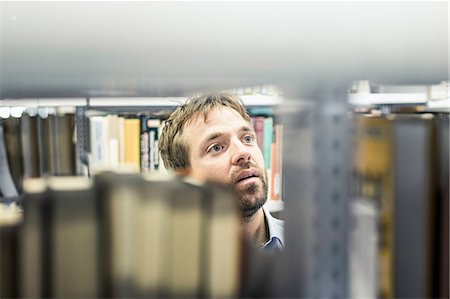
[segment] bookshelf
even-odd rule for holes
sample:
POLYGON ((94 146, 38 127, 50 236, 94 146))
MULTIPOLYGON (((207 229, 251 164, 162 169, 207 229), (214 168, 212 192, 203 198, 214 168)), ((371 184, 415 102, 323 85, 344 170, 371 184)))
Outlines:
MULTIPOLYGON (((160 111, 171 111, 187 98, 157 98, 140 97, 134 98, 39 99, 2 100, 0 108, 2 121, 8 119, 40 119, 54 123, 50 131, 58 130, 60 121, 73 121, 76 135, 64 134, 75 138, 74 153, 77 169, 58 178, 29 178, 20 191, 26 191, 23 235, 21 241, 26 247, 18 258, 22 263, 19 270, 28 273, 28 265, 35 264, 43 274, 43 279, 31 273, 16 279, 13 285, 19 289, 7 293, 15 292, 27 297, 65 297, 69 296, 80 297, 160 296, 185 297, 232 298, 238 296, 243 273, 239 269, 240 250, 239 223, 230 207, 223 206, 228 193, 219 186, 184 187, 180 189, 175 201, 169 203, 169 208, 164 208, 167 215, 170 233, 178 236, 169 245, 166 239, 161 239, 162 247, 167 253, 158 252, 172 268, 157 274, 138 268, 139 261, 129 259, 129 250, 134 250, 143 260, 158 259, 153 251, 149 255, 138 249, 140 245, 150 249, 153 240, 137 238, 138 234, 127 236, 120 230, 125 227, 130 231, 141 232, 140 224, 147 225, 155 214, 142 195, 129 206, 119 197, 135 197, 134 191, 122 183, 128 178, 113 179, 113 184, 109 183, 117 196, 112 198, 105 195, 93 199, 103 187, 98 182, 97 175, 90 172, 90 178, 70 175, 86 173, 90 135, 89 121, 96 115, 112 115, 124 113, 136 114, 143 111, 155 115, 160 111), (186 192, 203 193, 193 198, 190 216, 186 216, 186 192), (148 289, 151 275, 163 275, 148 289), (83 230, 72 229, 73 223, 83 220, 83 230), (104 250, 106 258, 96 259, 95 251, 104 250), (181 252, 176 249, 193 243, 198 244, 181 252), (83 271, 90 272, 75 283, 68 282, 82 275, 83 271), (143 285, 133 286, 127 285, 128 281, 136 280, 143 285), (77 245, 68 246, 70 239, 81 241, 77 245), (48 252, 51 248, 52 255, 46 254, 41 261, 39 253, 48 252), (88 268, 76 261, 81 259, 87 260, 88 268), (211 193, 219 199, 210 202, 211 193), (109 209, 116 213, 114 217, 109 215, 109 209), (52 231, 51 236, 44 236, 47 231, 52 231), (73 260, 66 258, 68 251, 73 260), (42 264, 49 264, 50 268, 44 268, 42 264), (68 270, 67 276, 60 274, 68 270), (99 277, 98 284, 92 283, 99 277), (129 220, 135 216, 138 220, 129 220)), ((274 106, 282 103, 282 98, 266 96, 259 97, 247 95, 242 97, 244 103, 259 113, 264 112, 266 118, 274 106)), ((276 213, 284 211, 284 204, 281 199, 268 201, 266 205, 269 211, 276 213)), ((172 180, 167 186, 167 191, 176 188, 177 180, 172 180)), ((144 180, 154 181, 153 173, 145 173, 144 180)), ((146 191, 154 193, 154 186, 146 191)), ((152 184, 164 185, 158 181, 152 184)))
POLYGON ((399 297, 448 297, 448 228, 449 224, 448 209, 448 138, 450 103, 449 82, 443 82, 432 85, 415 85, 411 86, 370 84, 366 82, 362 91, 355 90, 348 97, 353 112, 351 116, 353 129, 352 136, 351 198, 352 220, 356 225, 350 233, 350 249, 351 281, 359 283, 352 285, 351 292, 354 297, 369 297, 377 295, 382 298, 399 297), (360 271, 364 267, 364 274, 360 271))
POLYGON ((355 81, 350 88, 348 96, 349 103, 356 107, 366 107, 364 108, 384 106, 387 107, 393 106, 415 107, 417 112, 450 112, 450 82, 444 80, 438 84, 405 86, 399 85, 384 85, 372 83, 366 80, 361 81, 355 81))
POLYGON ((428 100, 428 97, 426 93, 366 93, 368 94, 361 93, 352 94, 352 92, 349 96, 349 102, 354 105, 365 106, 378 105, 385 104, 383 105, 396 104, 427 104, 428 100))
MULTIPOLYGON (((317 96, 322 101, 306 114, 292 109, 295 116, 287 123, 289 127, 288 138, 291 142, 288 149, 289 155, 287 159, 301 165, 288 165, 288 173, 297 175, 300 168, 312 180, 308 186, 289 186, 286 199, 290 202, 268 200, 266 206, 272 213, 283 212, 283 217, 290 219, 296 227, 309 227, 316 225, 313 230, 304 232, 310 242, 306 245, 296 243, 292 244, 292 250, 307 248, 317 261, 314 271, 318 273, 318 278, 310 278, 312 288, 303 291, 310 295, 318 297, 327 294, 347 294, 347 292, 367 296, 379 291, 373 280, 365 281, 362 285, 370 285, 370 289, 360 290, 346 287, 354 283, 356 273, 346 272, 347 263, 354 266, 355 261, 349 255, 362 248, 348 248, 352 243, 347 238, 366 240, 376 227, 377 217, 376 207, 371 203, 370 210, 361 202, 348 208, 346 199, 355 199, 346 193, 345 188, 353 178, 346 177, 347 158, 346 153, 350 151, 349 147, 344 146, 349 124, 343 122, 348 109, 366 109, 364 113, 372 113, 371 118, 384 118, 391 121, 399 117, 395 109, 414 108, 416 112, 431 112, 437 114, 423 113, 419 121, 425 122, 429 119, 442 116, 438 126, 449 128, 445 116, 448 112, 448 101, 444 98, 424 93, 404 92, 400 93, 364 93, 334 96, 343 102, 329 103, 329 96, 317 96), (371 227, 372 231, 352 231, 349 225, 353 221, 371 227), (319 224, 313 215, 317 209, 321 211, 319 218, 330 219, 329 224, 319 224), (304 197, 308 197, 308 204, 292 201, 304 197), (329 273, 333 275, 333 284, 323 277, 329 273), (313 239, 312 234, 326 236, 322 239, 313 239), (298 157, 298 148, 302 148, 302 157, 298 157), (321 248, 332 248, 331 253, 321 248), (343 98, 348 99, 348 107, 343 98), (290 208, 285 211, 285 205, 290 208), (314 248, 318 249, 313 255, 314 248)), ((0 109, 9 110, 8 115, 16 114, 22 109, 34 109, 37 114, 42 110, 47 113, 64 112, 75 112, 75 122, 77 127, 76 160, 86 164, 84 155, 88 146, 89 131, 88 126, 89 116, 97 113, 110 114, 126 112, 135 113, 142 111, 154 113, 164 110, 169 111, 184 101, 185 97, 162 98, 141 97, 105 98, 97 97, 72 99, 30 99, 2 100, 0 109), (19 108, 13 113, 11 107, 19 108)), ((247 106, 254 114, 269 115, 277 106, 289 110, 289 105, 283 102, 281 96, 261 96, 265 101, 257 101, 258 96, 245 95, 241 97, 247 106)), ((441 194, 445 193, 445 183, 441 180, 445 175, 445 169, 440 168, 440 181, 441 194)), ((372 270, 366 275, 374 277, 377 265, 372 260, 367 268, 372 270)), ((445 147, 447 135, 443 129, 440 133, 441 147, 445 147)), ((445 249, 435 249, 437 255, 445 257, 445 249)), ((402 179, 402 192, 407 192, 406 180, 402 179)), ((401 138, 404 151, 408 149, 407 140, 401 138)), ((445 156, 445 148, 439 152, 442 161, 445 156)), ((407 216, 402 214, 401 222, 409 221, 407 216)), ((372 254, 377 250, 370 246, 368 253, 372 254)), ((440 215, 440 221, 444 221, 448 216, 440 215)), ((358 175, 364 179, 371 176, 358 175)), ((446 205, 443 200, 437 204, 446 205)), ((403 251, 408 249, 403 243, 403 251)), ((415 290, 423 294, 424 290, 415 290)), ((392 285, 387 292, 392 292, 392 285)), ((290 240, 294 238, 291 231, 290 240)), ((403 275, 397 272, 398 278, 403 275)), ((422 282, 419 287, 425 288, 422 282)), ((425 176, 420 181, 425 182, 425 176)), ((444 274, 446 269, 440 269, 444 274)), ((359 282, 364 278, 360 276, 359 282)), ((401 177, 406 177, 404 172, 401 177)))
MULTIPOLYGON (((51 2, 34 5, 26 2, 4 1, 2 5, 2 63, 1 97, 43 97, 139 94, 155 95, 180 93, 207 88, 212 89, 225 85, 240 85, 257 80, 281 83, 289 91, 292 98, 309 97, 320 102, 324 97, 313 90, 331 91, 333 84, 342 84, 344 94, 348 81, 361 76, 399 82, 429 82, 448 79, 448 3, 444 1, 419 2, 323 3, 304 2, 276 3, 174 3, 163 4, 154 2, 126 3, 120 2, 104 4, 86 1, 66 3, 51 2), (225 23, 216 20, 232 20, 225 23)), ((290 186, 285 199, 288 249, 279 269, 271 266, 269 257, 259 259, 255 297, 326 298, 348 298, 352 295, 346 291, 351 283, 346 278, 346 233, 349 229, 347 194, 338 186, 347 186, 345 167, 340 162, 345 160, 344 152, 333 153, 328 147, 346 148, 348 132, 330 125, 330 134, 320 128, 322 123, 331 124, 348 116, 348 107, 327 115, 317 113, 310 119, 302 113, 293 116, 292 129, 288 129, 288 141, 295 144, 286 158, 287 164, 286 186, 290 186), (279 276, 280 280, 274 292, 265 292, 279 276)), ((87 102, 76 109, 77 146, 84 150, 89 132, 83 124, 87 102)), ((430 111, 450 111, 446 98, 418 105, 430 111)), ((344 106, 346 96, 327 94, 344 106)), ((386 102, 377 95, 375 110, 386 102)), ((389 114, 395 104, 391 102, 382 113, 389 114)), ((84 152, 78 151, 76 160, 84 162, 84 152)), ((363 99, 359 99, 362 108, 367 108, 363 99)), ((410 100, 400 105, 410 105, 410 100)))
MULTIPOLYGON (((0 118, 14 117, 19 118, 25 113, 32 116, 41 116, 46 119, 48 115, 74 114, 75 134, 75 159, 76 169, 75 173, 89 176, 92 157, 90 154, 91 148, 89 123, 92 116, 120 115, 127 114, 136 116, 146 114, 153 118, 162 120, 180 104, 186 101, 187 97, 91 97, 89 98, 53 98, 17 99, 4 99, 0 101, 0 118)), ((251 94, 256 90, 251 88, 229 91, 233 92, 246 92, 240 96, 251 114, 258 115, 262 118, 269 118, 272 122, 273 109, 283 103, 283 99, 274 86, 263 86, 255 91, 263 92, 272 94, 251 94)), ((278 187, 279 196, 272 193, 273 198, 269 198, 266 207, 272 212, 281 212, 284 207, 281 197, 281 181, 278 187)), ((269 143, 269 149, 261 149, 266 155, 270 155, 271 147, 269 143)), ((270 156, 266 160, 267 167, 270 171, 271 162, 270 156)), ((272 131, 267 134, 272 140, 272 131)), ((281 180, 281 174, 276 179, 281 180)))
MULTIPOLYGON (((86 104, 91 107, 122 107, 126 106, 131 107, 174 107, 186 101, 187 97, 117 97, 111 98, 97 97, 93 97, 86 100, 86 104)), ((240 95, 240 97, 247 107, 255 107, 272 106, 281 105, 283 102, 283 97, 276 95, 240 95)))

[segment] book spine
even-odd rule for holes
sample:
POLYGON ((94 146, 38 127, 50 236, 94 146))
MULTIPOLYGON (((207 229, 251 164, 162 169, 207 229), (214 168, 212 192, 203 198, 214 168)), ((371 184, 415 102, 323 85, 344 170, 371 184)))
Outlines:
POLYGON ((148 124, 149 116, 147 115, 141 115, 140 118, 140 164, 141 172, 146 172, 150 170, 150 161, 149 144, 150 134, 148 124))
POLYGON ((264 119, 263 128, 263 135, 264 133, 263 140, 263 152, 264 160, 266 167, 266 168, 270 168, 271 164, 271 154, 273 135, 273 119, 272 117, 268 117, 264 119))
POLYGON ((119 157, 120 153, 119 144, 119 119, 117 115, 109 115, 105 118, 107 119, 107 126, 108 130, 107 139, 107 144, 108 158, 109 156, 108 163, 108 167, 113 169, 118 167, 120 163, 120 159, 119 157))
POLYGON ((124 120, 125 129, 124 134, 125 132, 125 163, 131 167, 135 172, 139 171, 140 167, 140 120, 137 118, 130 118, 124 120))
POLYGON ((261 151, 263 151, 263 137, 264 117, 258 116, 254 116, 256 117, 252 117, 252 121, 254 128, 258 145, 261 151))
POLYGON ((101 116, 90 117, 90 147, 91 145, 90 153, 91 151, 90 168, 91 172, 99 168, 105 167, 108 161, 107 152, 107 125, 106 118, 101 116))
POLYGON ((158 170, 159 166, 159 149, 158 147, 159 135, 158 133, 161 122, 159 119, 150 119, 147 121, 147 125, 149 130, 149 156, 150 164, 149 166, 151 171, 155 171, 158 170))

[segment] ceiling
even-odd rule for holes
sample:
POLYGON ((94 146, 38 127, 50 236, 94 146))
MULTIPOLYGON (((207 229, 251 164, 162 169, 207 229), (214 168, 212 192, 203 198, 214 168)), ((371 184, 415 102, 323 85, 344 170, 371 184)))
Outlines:
POLYGON ((449 34, 449 9, 447 1, 422 2, 366 2, 236 2, 146 2, 142 1, 112 2, 33 2, 1 1, 1 49, 0 98, 62 97, 161 96, 180 96, 203 90, 228 88, 267 83, 277 83, 293 93, 330 84, 345 84, 354 79, 368 79, 390 83, 427 84, 448 80, 449 34))

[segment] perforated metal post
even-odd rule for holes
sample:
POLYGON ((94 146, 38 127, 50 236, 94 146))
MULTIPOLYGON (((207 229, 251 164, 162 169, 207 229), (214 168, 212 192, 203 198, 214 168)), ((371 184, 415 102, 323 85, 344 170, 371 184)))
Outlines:
POLYGON ((315 112, 314 127, 315 178, 314 203, 316 210, 314 222, 315 239, 314 250, 313 288, 312 295, 316 298, 348 298, 348 231, 349 209, 349 166, 350 144, 349 140, 350 130, 346 95, 345 90, 327 90, 317 96, 318 105, 315 112))
POLYGON ((75 115, 76 137, 75 153, 76 163, 76 173, 79 175, 86 175, 86 171, 88 164, 88 159, 87 155, 89 147, 89 143, 88 121, 85 115, 86 107, 77 107, 75 115))
POLYGON ((349 190, 348 186, 349 176, 349 120, 347 116, 347 101, 345 88, 337 89, 321 89, 312 95, 312 99, 301 104, 285 105, 281 114, 284 126, 283 177, 284 184, 286 249, 285 255, 280 267, 285 269, 281 273, 277 288, 278 296, 300 298, 348 298, 348 238, 349 190))

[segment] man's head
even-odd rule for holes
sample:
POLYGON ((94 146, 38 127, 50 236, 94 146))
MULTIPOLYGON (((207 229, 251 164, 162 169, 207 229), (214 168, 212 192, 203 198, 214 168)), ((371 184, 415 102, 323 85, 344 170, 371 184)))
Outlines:
POLYGON ((181 174, 189 175, 202 179, 232 185, 240 196, 239 204, 243 213, 247 217, 252 215, 265 203, 267 195, 267 180, 263 156, 256 142, 256 137, 251 120, 240 99, 232 95, 222 93, 196 96, 190 99, 183 105, 177 108, 167 120, 160 138, 159 143, 162 158, 165 166, 181 174))

